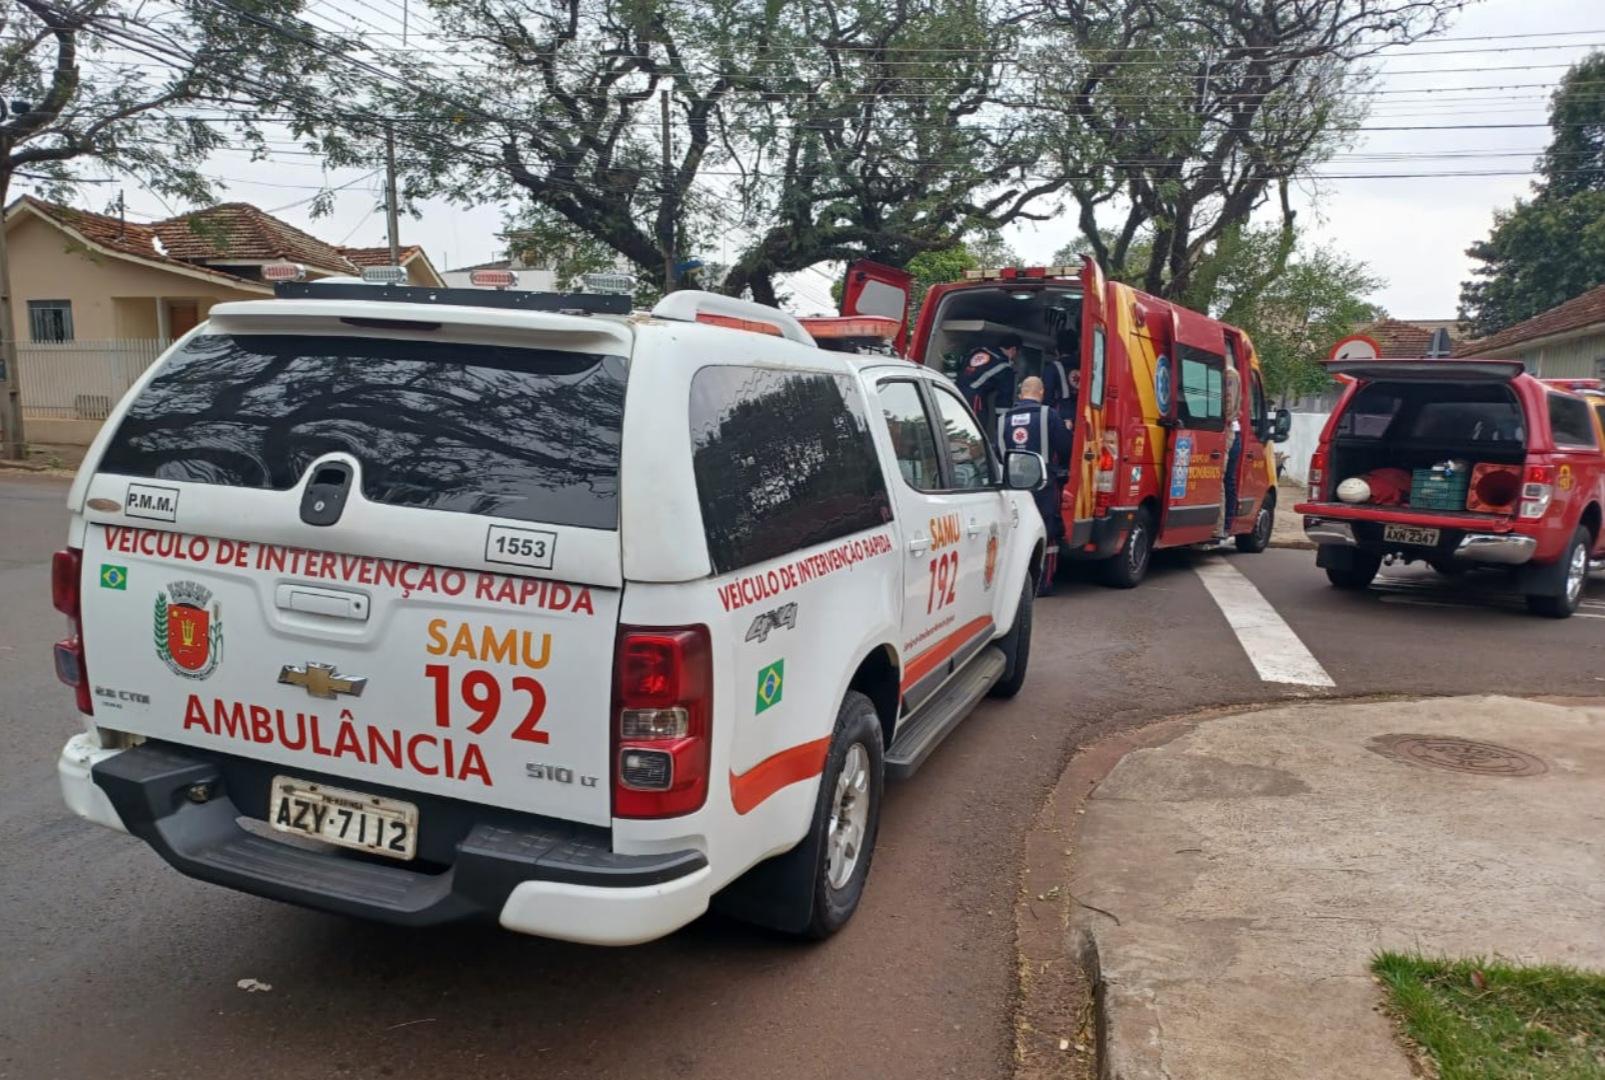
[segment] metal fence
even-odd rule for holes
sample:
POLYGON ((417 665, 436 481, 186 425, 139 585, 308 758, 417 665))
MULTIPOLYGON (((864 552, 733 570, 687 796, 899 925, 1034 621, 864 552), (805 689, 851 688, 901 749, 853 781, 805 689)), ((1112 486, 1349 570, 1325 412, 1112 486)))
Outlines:
POLYGON ((59 342, 19 344, 20 395, 24 416, 44 419, 103 420, 135 381, 153 363, 167 343, 153 339, 59 342))

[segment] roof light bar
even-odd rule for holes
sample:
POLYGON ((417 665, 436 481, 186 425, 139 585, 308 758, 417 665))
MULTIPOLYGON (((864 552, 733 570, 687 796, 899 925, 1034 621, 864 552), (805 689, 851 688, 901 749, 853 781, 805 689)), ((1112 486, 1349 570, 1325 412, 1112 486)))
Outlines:
POLYGON ((633 295, 637 282, 634 276, 626 273, 612 272, 595 272, 582 275, 582 282, 587 292, 633 295))
POLYGON ((518 274, 508 269, 483 268, 470 271, 469 278, 470 284, 476 287, 485 288, 507 289, 516 286, 518 282, 518 274))
POLYGON ((401 266, 369 266, 363 268, 361 275, 363 282, 370 284, 391 285, 404 284, 408 279, 407 271, 401 266))
POLYGON ((282 282, 301 281, 306 277, 306 269, 304 265, 297 263, 284 261, 265 264, 262 268, 261 273, 264 281, 273 282, 282 282))

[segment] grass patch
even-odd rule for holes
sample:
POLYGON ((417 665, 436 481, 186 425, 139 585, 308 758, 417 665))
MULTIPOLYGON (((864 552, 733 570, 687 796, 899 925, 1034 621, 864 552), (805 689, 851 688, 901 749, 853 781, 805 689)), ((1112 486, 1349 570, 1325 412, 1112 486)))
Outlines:
POLYGON ((1425 1050, 1443 1080, 1599 1080, 1605 1077, 1605 975, 1552 966, 1521 967, 1479 960, 1435 960, 1416 955, 1385 953, 1373 960, 1373 970, 1389 991, 1389 1005, 1405 1033, 1425 1050))

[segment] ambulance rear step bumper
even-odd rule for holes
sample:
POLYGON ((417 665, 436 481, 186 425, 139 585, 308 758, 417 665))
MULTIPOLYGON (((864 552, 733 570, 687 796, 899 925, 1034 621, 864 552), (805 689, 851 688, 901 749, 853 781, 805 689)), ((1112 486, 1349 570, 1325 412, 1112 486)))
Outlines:
MULTIPOLYGON (((130 833, 146 841, 175 868, 194 878, 319 910, 407 926, 423 926, 480 918, 497 919, 515 886, 532 881, 617 889, 661 885, 695 874, 707 865, 705 855, 693 850, 647 855, 620 855, 610 851, 607 830, 524 815, 503 815, 503 824, 475 823, 451 847, 455 855, 449 866, 432 872, 295 846, 251 833, 240 825, 241 809, 229 792, 229 764, 242 761, 166 744, 150 742, 95 762, 91 773, 130 833), (215 794, 202 803, 190 796, 202 784, 215 794)), ((429 814, 465 804, 402 793, 419 803, 422 827, 429 814)), ((325 782, 352 786, 351 781, 328 778, 325 782)), ((297 769, 308 780, 324 779, 297 769)))

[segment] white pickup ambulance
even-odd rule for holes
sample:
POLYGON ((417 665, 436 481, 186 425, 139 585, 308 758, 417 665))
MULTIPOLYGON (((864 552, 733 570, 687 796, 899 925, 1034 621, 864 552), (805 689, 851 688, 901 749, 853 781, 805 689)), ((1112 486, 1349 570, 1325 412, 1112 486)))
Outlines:
POLYGON ((716 902, 739 915, 795 933, 823 937, 851 917, 873 853, 884 776, 908 775, 983 695, 1011 696, 1024 679, 1044 532, 1028 492, 1043 481, 1040 457, 996 453, 945 377, 897 359, 820 350, 798 322, 773 309, 700 292, 672 293, 649 314, 631 314, 624 297, 406 288, 349 281, 282 284, 277 299, 224 304, 160 358, 113 411, 71 488, 69 545, 54 558, 53 599, 70 623, 55 659, 86 724, 58 761, 66 803, 81 816, 140 837, 183 874, 270 898, 408 925, 492 917, 511 930, 584 942, 628 945, 675 931, 716 902), (776 336, 700 323, 701 317, 765 322, 776 336))

